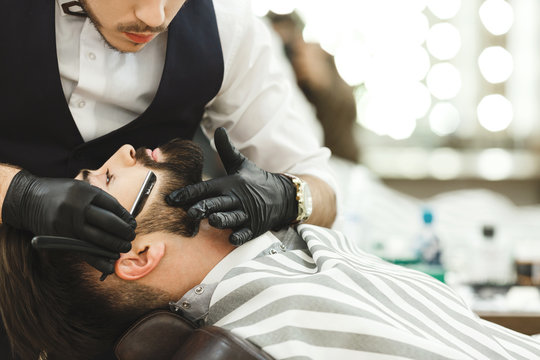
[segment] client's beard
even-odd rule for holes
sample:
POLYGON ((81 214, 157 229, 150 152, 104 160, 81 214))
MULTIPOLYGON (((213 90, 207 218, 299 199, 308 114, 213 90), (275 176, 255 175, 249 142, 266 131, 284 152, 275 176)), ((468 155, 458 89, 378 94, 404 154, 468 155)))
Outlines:
POLYGON ((153 191, 158 191, 158 198, 149 205, 144 214, 138 221, 136 234, 148 234, 153 232, 162 231, 189 237, 196 235, 200 222, 192 219, 187 215, 185 209, 172 207, 166 203, 165 198, 171 192, 187 185, 198 183, 202 180, 203 157, 202 151, 194 142, 187 140, 175 139, 159 147, 164 160, 159 162, 154 161, 147 153, 145 148, 137 149, 135 157, 139 163, 157 172, 160 179, 160 186, 153 191))

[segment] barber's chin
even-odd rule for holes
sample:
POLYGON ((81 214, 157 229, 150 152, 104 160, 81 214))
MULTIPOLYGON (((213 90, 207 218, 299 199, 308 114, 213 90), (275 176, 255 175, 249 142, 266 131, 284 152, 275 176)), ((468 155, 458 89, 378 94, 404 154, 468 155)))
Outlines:
POLYGON ((106 33, 100 31, 102 36, 105 40, 108 46, 113 49, 121 53, 132 53, 140 51, 147 43, 136 43, 126 38, 123 33, 113 33, 112 36, 110 32, 106 33))

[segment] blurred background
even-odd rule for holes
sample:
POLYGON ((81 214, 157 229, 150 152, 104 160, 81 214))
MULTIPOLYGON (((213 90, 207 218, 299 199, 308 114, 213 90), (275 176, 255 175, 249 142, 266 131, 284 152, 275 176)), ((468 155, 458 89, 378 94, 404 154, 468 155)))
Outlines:
POLYGON ((399 264, 418 268, 456 287, 479 314, 525 333, 540 333, 540 126, 540 2, 536 0, 269 0, 252 0, 253 12, 273 25, 283 42, 284 51, 296 74, 296 81, 314 107, 322 125, 326 144, 335 154, 333 164, 341 190, 338 229, 357 239, 362 248, 399 264))
POLYGON ((540 174, 539 151, 540 124, 537 120, 540 114, 540 71, 536 64, 540 63, 540 2, 533 0, 335 0, 331 2, 319 0, 252 0, 254 12, 258 15, 296 13, 305 25, 302 32, 305 42, 321 44, 322 49, 333 56, 339 74, 354 89, 357 111, 354 135, 360 148, 360 161, 393 187, 416 196, 431 196, 446 188, 488 187, 508 195, 519 204, 539 203, 540 195, 537 180, 540 174), (520 185, 519 191, 515 191, 516 183, 520 185))

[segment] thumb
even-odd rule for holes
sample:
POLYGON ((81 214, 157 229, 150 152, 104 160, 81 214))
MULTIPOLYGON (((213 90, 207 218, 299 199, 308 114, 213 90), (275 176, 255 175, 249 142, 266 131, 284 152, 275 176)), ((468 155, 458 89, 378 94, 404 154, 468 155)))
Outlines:
POLYGON ((239 152, 230 141, 226 131, 223 127, 220 127, 215 130, 214 139, 215 145, 221 160, 228 175, 236 173, 246 159, 244 155, 239 152))

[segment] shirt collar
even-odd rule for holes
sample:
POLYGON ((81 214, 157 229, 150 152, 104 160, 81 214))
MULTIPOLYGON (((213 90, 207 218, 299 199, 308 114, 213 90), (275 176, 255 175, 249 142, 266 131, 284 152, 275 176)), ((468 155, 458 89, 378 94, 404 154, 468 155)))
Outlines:
MULTIPOLYGON (((64 7, 68 6, 69 4, 74 2, 74 0, 57 0, 57 2, 61 10, 61 16, 66 16, 71 14, 66 13, 64 9, 64 7)), ((68 8, 72 11, 76 12, 81 11, 82 13, 83 9, 79 6, 74 4, 68 8)))
POLYGON ((178 301, 169 303, 171 311, 181 314, 198 325, 204 324, 209 308, 213 293, 218 284, 229 270, 240 264, 251 260, 261 255, 273 254, 278 252, 277 248, 284 252, 285 248, 278 238, 271 233, 268 232, 238 247, 221 260, 207 275, 200 284, 190 290, 178 301))

